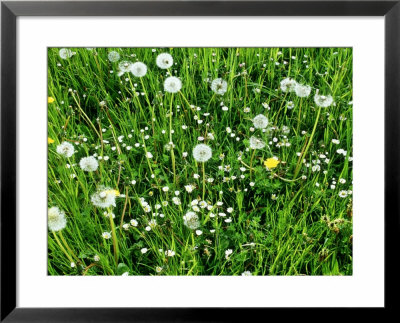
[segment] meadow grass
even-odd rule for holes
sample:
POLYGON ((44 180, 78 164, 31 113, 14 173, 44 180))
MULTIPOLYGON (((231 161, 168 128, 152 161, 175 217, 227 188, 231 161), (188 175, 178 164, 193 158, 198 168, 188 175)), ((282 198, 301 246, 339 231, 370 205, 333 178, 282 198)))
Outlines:
POLYGON ((61 231, 48 231, 48 274, 55 275, 239 275, 245 272, 254 275, 352 275, 352 48, 128 48, 70 48, 75 54, 66 59, 59 58, 59 48, 48 48, 48 207, 57 206, 66 213, 67 226, 61 231), (115 207, 101 208, 91 203, 92 195, 103 186, 111 188, 117 196, 115 207), (280 82, 289 77, 312 88, 309 97, 300 98, 294 93, 281 90, 280 82), (144 77, 135 77, 130 71, 118 76, 120 61, 143 62, 149 69, 144 77), (202 142, 212 148, 212 158, 204 163, 195 161, 191 151, 202 142), (163 82, 170 75, 179 77, 183 88, 177 93, 164 92, 163 82), (78 165, 82 157, 95 156, 100 166, 93 172, 86 172, 78 165), (160 69, 156 64, 156 56, 164 52, 171 53, 175 63, 168 69, 160 69), (313 100, 318 89, 320 94, 333 96, 334 104, 320 109, 313 100), (227 82, 227 91, 222 96, 211 91, 211 81, 219 77, 227 82), (184 222, 184 215, 194 207, 199 220, 198 228, 190 229, 184 222), (57 153, 57 146, 66 141, 73 144, 75 152, 69 159, 57 153), (253 129, 253 118, 261 113, 270 120, 267 129, 253 129), (263 149, 250 149, 249 142, 253 135, 267 144, 263 149), (112 51, 119 52, 120 60, 111 63, 107 54, 112 51), (280 163, 267 169, 264 162, 274 156, 280 163), (185 190, 187 185, 194 185, 192 193, 185 190), (203 199, 209 207, 199 207, 203 199), (174 204, 173 197, 179 198, 180 204, 174 204), (147 202, 152 211, 146 213, 147 202))

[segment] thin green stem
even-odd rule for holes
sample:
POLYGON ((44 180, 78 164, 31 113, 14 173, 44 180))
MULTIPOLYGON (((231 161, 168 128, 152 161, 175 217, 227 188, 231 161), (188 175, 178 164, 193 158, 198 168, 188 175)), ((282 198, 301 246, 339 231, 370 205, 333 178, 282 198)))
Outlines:
MULTIPOLYGON (((317 115, 312 132, 307 145, 303 153, 299 158, 300 161, 302 161, 306 156, 313 139, 316 129, 319 119, 321 111, 321 107, 319 107, 318 110, 317 115)), ((302 163, 301 162, 297 164, 294 174, 293 179, 296 179, 301 167, 302 163)))
POLYGON ((252 180, 252 172, 253 170, 252 165, 254 157, 255 157, 256 149, 254 149, 251 157, 250 164, 250 180, 252 180))
POLYGON ((61 250, 62 250, 72 264, 73 260, 66 250, 65 249, 58 238, 55 231, 52 231, 54 237, 61 250))

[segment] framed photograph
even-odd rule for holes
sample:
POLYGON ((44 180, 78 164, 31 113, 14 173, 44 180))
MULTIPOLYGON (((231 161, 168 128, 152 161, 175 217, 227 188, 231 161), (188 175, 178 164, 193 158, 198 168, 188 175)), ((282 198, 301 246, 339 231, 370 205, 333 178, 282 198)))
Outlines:
POLYGON ((37 2, 3 1, 1 11, 1 321, 102 322, 145 321, 236 321, 239 316, 279 309, 321 308, 326 309, 375 308, 380 315, 396 307, 391 293, 399 281, 393 270, 399 229, 398 183, 399 145, 399 31, 400 5, 398 1, 112 1, 37 2))

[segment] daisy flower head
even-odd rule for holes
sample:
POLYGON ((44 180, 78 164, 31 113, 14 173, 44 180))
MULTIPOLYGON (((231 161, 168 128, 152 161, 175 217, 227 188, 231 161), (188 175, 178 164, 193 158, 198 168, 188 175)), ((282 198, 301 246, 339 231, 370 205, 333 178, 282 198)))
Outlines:
POLYGON ((250 148, 253 149, 261 149, 265 147, 266 146, 265 142, 258 138, 254 136, 253 135, 250 139, 250 148))
POLYGON ((48 209, 48 227, 50 231, 59 231, 65 228, 66 226, 66 222, 65 213, 57 207, 56 208, 55 206, 48 209))
POLYGON ((333 99, 331 95, 326 95, 328 96, 323 95, 319 95, 318 90, 314 97, 314 102, 315 102, 317 106, 322 107, 328 107, 333 104, 333 99))
POLYGON ((140 62, 135 62, 137 63, 132 64, 130 70, 133 75, 137 77, 142 77, 146 75, 147 71, 147 67, 144 63, 140 62))
POLYGON ((92 172, 96 171, 99 165, 97 160, 95 157, 91 156, 87 157, 85 157, 81 159, 79 164, 82 170, 88 172, 92 172))
POLYGON ((119 53, 115 51, 112 51, 108 53, 108 59, 112 62, 116 62, 120 59, 120 55, 119 53))
POLYGON ((212 81, 211 86, 212 91, 219 95, 224 95, 227 90, 227 82, 221 78, 217 78, 212 81))
POLYGON ((72 51, 72 50, 65 48, 61 48, 59 51, 59 55, 62 59, 66 60, 64 59, 67 59, 71 58, 74 54, 75 56, 75 52, 72 51))
POLYGON ((339 197, 344 198, 346 198, 348 194, 348 192, 344 190, 343 190, 339 192, 339 197))
POLYGON ((280 87, 283 92, 291 92, 295 91, 295 86, 296 88, 297 83, 294 79, 288 78, 284 78, 280 83, 280 87))
POLYGON ((116 201, 116 196, 119 195, 117 191, 113 189, 107 187, 101 186, 91 197, 91 202, 96 206, 102 208, 108 208, 112 206, 116 207, 115 199, 116 201))
POLYGON ((197 144, 193 150, 193 156, 197 162, 205 162, 209 160, 212 156, 212 151, 210 147, 208 145, 204 144, 197 144))
POLYGON ((294 89, 297 96, 302 98, 304 97, 308 97, 310 95, 311 91, 311 87, 309 85, 305 85, 297 83, 295 86, 295 89, 294 89))
POLYGON ((268 118, 261 114, 260 114, 255 117, 254 116, 253 123, 255 128, 259 129, 263 129, 267 127, 268 125, 268 118))
POLYGON ((57 148, 57 153, 63 156, 68 158, 72 156, 74 153, 74 146, 70 143, 65 141, 58 145, 57 148))
POLYGON ((241 276, 252 276, 252 273, 250 271, 246 271, 242 273, 241 276))
POLYGON ((186 226, 191 229, 195 230, 196 229, 200 226, 200 224, 198 216, 195 212, 189 211, 183 217, 185 227, 186 226))
POLYGON ((182 87, 182 83, 180 79, 177 77, 171 76, 167 78, 166 79, 164 83, 164 90, 167 92, 172 93, 176 93, 180 91, 182 87))
POLYGON ((110 239, 111 237, 111 233, 109 232, 103 232, 102 235, 103 238, 106 239, 110 239))
POLYGON ((173 64, 173 60, 172 56, 168 53, 162 53, 157 56, 156 61, 157 66, 162 69, 166 69, 170 68, 173 64))

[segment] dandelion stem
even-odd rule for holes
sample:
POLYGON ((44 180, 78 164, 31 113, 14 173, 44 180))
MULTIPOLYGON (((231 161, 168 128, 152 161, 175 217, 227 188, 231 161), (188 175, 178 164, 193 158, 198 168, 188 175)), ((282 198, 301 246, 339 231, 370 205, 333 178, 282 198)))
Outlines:
POLYGON ((250 180, 252 180, 252 172, 253 170, 252 165, 254 157, 255 157, 256 149, 254 149, 251 157, 250 164, 250 180))
POLYGON ((297 124, 296 133, 298 133, 300 125, 301 113, 302 99, 300 99, 299 107, 298 116, 298 120, 297 124))
POLYGON ((115 227, 111 210, 110 209, 108 210, 109 216, 112 235, 113 245, 115 262, 117 266, 118 263, 119 251, 118 244, 115 227))
POLYGON ((299 158, 300 163, 298 161, 294 174, 293 178, 294 180, 297 176, 300 170, 302 163, 301 161, 303 160, 307 153, 310 146, 312 142, 313 137, 315 133, 316 129, 319 119, 321 111, 321 107, 319 107, 318 110, 317 115, 312 132, 308 141, 308 143, 304 151, 299 158))
POLYGON ((173 172, 174 179, 173 181, 175 186, 176 184, 176 175, 175 162, 174 147, 172 139, 172 116, 173 96, 174 94, 172 93, 171 97, 170 108, 169 117, 170 121, 169 130, 169 134, 171 149, 170 148, 171 153, 171 157, 173 172))
POLYGON ((79 109, 83 116, 89 124, 94 130, 100 139, 100 135, 96 128, 90 119, 86 114, 81 107, 79 102, 78 101, 75 96, 76 95, 72 93, 72 96, 79 109))
POLYGON ((154 114, 154 108, 151 104, 147 94, 144 84, 142 76, 140 79, 143 91, 144 91, 146 100, 148 105, 149 105, 151 111, 152 117, 151 121, 152 125, 153 136, 155 136, 154 119, 155 119, 154 114))
POLYGON ((61 249, 67 257, 72 264, 73 260, 69 254, 67 252, 61 243, 56 234, 55 231, 52 231, 52 232, 57 243, 61 249))
POLYGON ((203 161, 202 165, 203 179, 203 190, 202 199, 204 202, 205 194, 205 164, 203 161))
POLYGON ((78 263, 79 261, 79 259, 78 258, 69 246, 67 242, 62 233, 62 230, 60 230, 59 232, 58 230, 61 239, 63 242, 65 246, 68 250, 72 256, 78 263))

